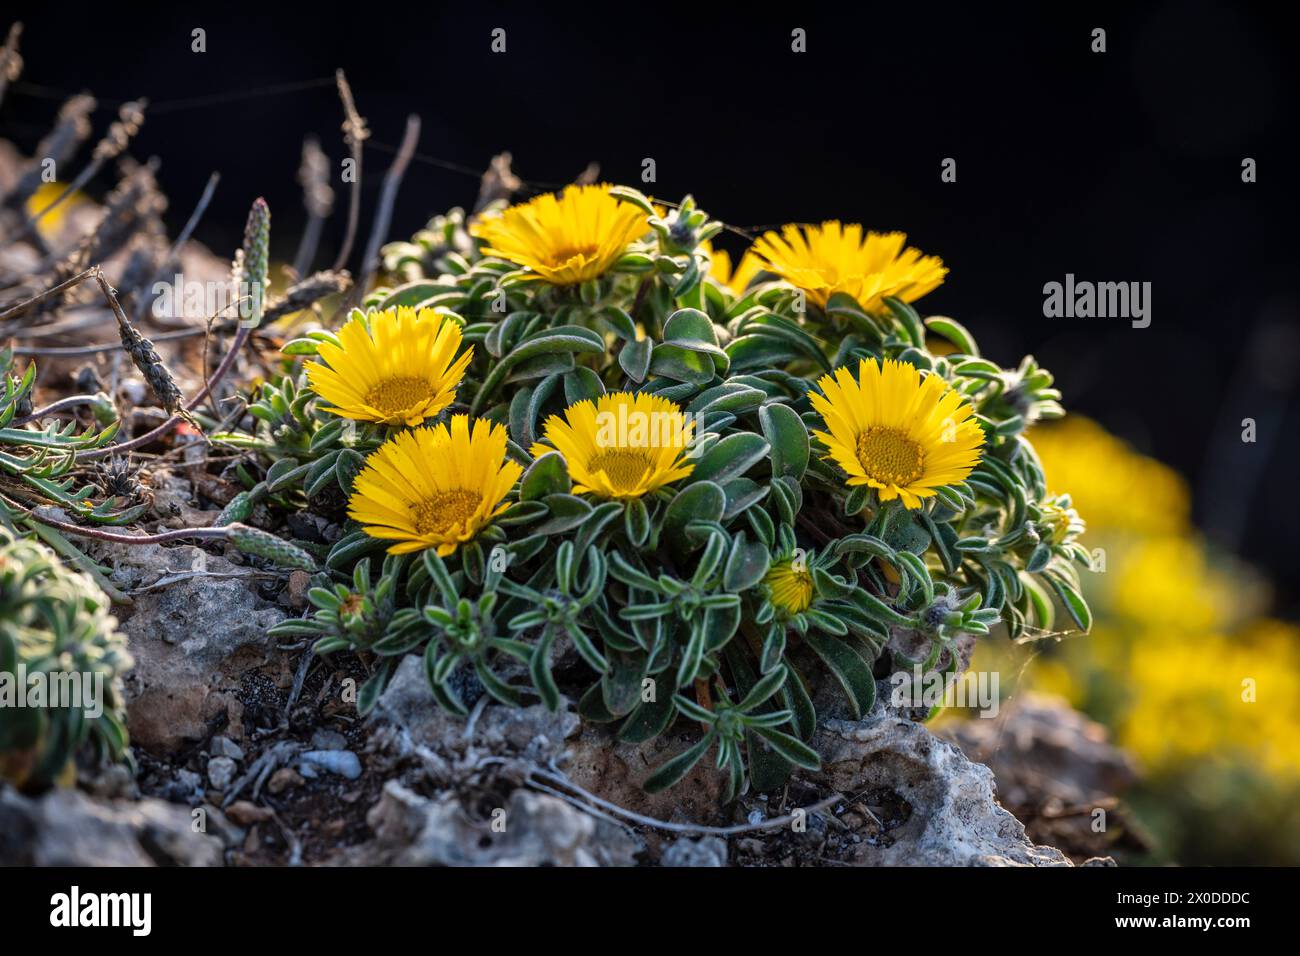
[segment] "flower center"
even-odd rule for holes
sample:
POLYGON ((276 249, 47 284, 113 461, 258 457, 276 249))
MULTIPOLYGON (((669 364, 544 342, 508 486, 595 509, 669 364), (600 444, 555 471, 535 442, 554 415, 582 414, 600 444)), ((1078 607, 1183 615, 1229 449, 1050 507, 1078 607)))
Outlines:
POLYGON ((595 258, 600 250, 597 243, 588 243, 580 245, 568 246, 557 248, 552 254, 552 263, 558 267, 580 256, 589 261, 595 258))
POLYGON ((457 526, 464 528, 477 510, 481 499, 480 494, 462 489, 437 492, 432 496, 415 503, 411 507, 416 530, 420 535, 447 533, 457 526))
POLYGON ((924 454, 921 446, 899 429, 876 426, 872 426, 858 436, 856 448, 857 457, 868 476, 886 485, 905 486, 920 477, 923 471, 924 454))
POLYGON ((589 466, 591 470, 604 472, 615 489, 620 492, 633 491, 652 466, 652 462, 644 452, 638 450, 612 449, 597 453, 591 460, 589 466))
POLYGON ((412 408, 433 395, 433 389, 428 381, 420 377, 398 377, 384 380, 370 390, 366 397, 366 403, 386 415, 394 415, 412 408))

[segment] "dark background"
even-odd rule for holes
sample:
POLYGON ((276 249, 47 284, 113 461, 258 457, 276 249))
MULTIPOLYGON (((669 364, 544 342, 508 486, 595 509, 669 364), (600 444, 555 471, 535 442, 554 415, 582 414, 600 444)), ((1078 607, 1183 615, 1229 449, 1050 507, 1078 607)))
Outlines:
MULTIPOLYGON (((1283 609, 1297 615, 1297 377, 1295 43, 1267 7, 1197 3, 1054 6, 796 5, 781 11, 628 3, 509 8, 483 4, 138 7, 24 2, 5 12, 24 21, 25 73, 0 110, 0 133, 31 149, 67 92, 86 88, 100 97, 99 133, 120 101, 146 95, 154 103, 133 151, 159 156, 174 230, 187 218, 211 170, 224 178, 197 236, 223 253, 237 245, 246 207, 263 194, 273 207, 277 253, 291 258, 303 212, 296 177, 303 135, 315 132, 336 165, 344 154, 332 70, 344 66, 373 135, 365 157, 362 246, 382 176, 409 111, 423 118, 420 155, 404 181, 390 237, 406 237, 437 211, 474 201, 477 171, 496 151, 511 149, 519 175, 540 185, 566 182, 595 159, 605 179, 640 185, 641 159, 656 159, 658 182, 644 189, 674 200, 690 190, 711 214, 741 228, 833 217, 908 232, 911 242, 950 265, 948 283, 924 299, 924 311, 956 316, 976 333, 986 354, 1007 365, 1030 351, 1056 373, 1067 402, 1183 472, 1194 484, 1198 520, 1211 536, 1274 572, 1283 609), (1084 280, 1152 282, 1152 326, 1135 330, 1124 319, 1045 319, 1042 286, 1069 272, 1084 280), (808 53, 790 52, 792 28, 808 30, 808 53), (507 29, 507 53, 490 53, 492 28, 507 29), (1258 443, 1239 440, 1244 417, 1258 420, 1258 443), (1090 52, 1092 28, 1107 29, 1107 53, 1090 52), (944 157, 957 159, 957 183, 939 180, 944 157), (207 53, 190 52, 193 28, 207 30, 207 53), (1241 161, 1258 162, 1258 182, 1242 183, 1241 161)), ((326 265, 342 235, 345 194, 341 192, 317 265, 326 265)))

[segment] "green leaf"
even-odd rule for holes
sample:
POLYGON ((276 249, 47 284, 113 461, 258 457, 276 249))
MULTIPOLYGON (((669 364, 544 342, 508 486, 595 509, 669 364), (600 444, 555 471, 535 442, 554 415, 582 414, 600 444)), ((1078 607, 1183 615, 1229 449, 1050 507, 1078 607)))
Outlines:
POLYGON ((448 285, 424 279, 420 279, 398 287, 390 292, 379 304, 378 309, 384 310, 401 306, 414 307, 441 293, 458 291, 454 285, 448 285))
POLYGON ((737 432, 720 440, 701 456, 690 476, 691 481, 709 480, 721 484, 732 478, 740 475, 767 456, 770 446, 766 439, 751 432, 737 432))
POLYGON ((651 529, 651 524, 648 510, 641 498, 632 498, 626 502, 624 516, 624 529, 630 543, 637 547, 641 547, 647 543, 651 529))
POLYGON ((980 353, 973 337, 966 328, 955 320, 944 316, 933 316, 925 319, 925 326, 932 332, 946 339, 958 348, 959 352, 976 358, 980 353))
POLYGON ((739 531, 734 534, 731 548, 723 571, 723 587, 728 591, 737 593, 745 591, 761 582, 770 568, 770 552, 762 543, 748 541, 744 533, 739 531))
POLYGON ((801 481, 809 463, 810 453, 810 441, 807 429, 798 414, 787 405, 772 403, 759 408, 759 419, 762 430, 771 447, 772 475, 789 477, 797 481, 801 481))
POLYGON ((706 735, 702 739, 682 753, 666 762, 645 781, 643 788, 647 793, 656 793, 666 789, 680 781, 706 754, 713 741, 713 735, 706 735))
POLYGON ((875 700, 875 681, 871 670, 862 657, 840 638, 828 636, 810 630, 804 637, 804 641, 823 661, 845 690, 853 717, 857 719, 870 712, 875 700))
POLYGON ((654 374, 682 382, 700 385, 706 384, 713 380, 717 372, 714 361, 710 355, 674 344, 660 344, 654 347, 649 367, 654 374))
POLYGON ((1048 581, 1065 608, 1075 622, 1085 633, 1091 630, 1092 616, 1089 606, 1072 584, 1067 581, 1057 572, 1049 571, 1039 576, 1048 581))
POLYGON ((795 737, 775 729, 761 726, 754 728, 754 732, 764 739, 776 752, 791 763, 808 770, 819 770, 821 766, 820 756, 814 750, 795 737))
POLYGON ((534 685, 540 696, 547 710, 554 713, 560 708, 561 696, 551 671, 550 653, 555 637, 554 629, 548 627, 536 645, 529 666, 530 673, 534 685))
POLYGON ((606 391, 604 385, 599 377, 595 372, 588 368, 580 366, 565 375, 563 379, 566 404, 571 405, 583 400, 595 400, 604 395, 606 391))
POLYGON ((663 327, 663 341, 689 346, 698 344, 718 348, 718 342, 716 330, 713 322, 705 313, 695 309, 688 308, 679 310, 670 315, 663 327))
POLYGON ((676 712, 670 695, 664 694, 651 701, 644 701, 630 714, 617 733, 618 739, 626 743, 637 744, 653 739, 668 728, 676 712))
POLYGON ((709 481, 702 481, 692 484, 680 491, 666 509, 663 522, 664 533, 671 546, 684 553, 706 542, 707 536, 688 531, 688 526, 696 522, 709 523, 720 521, 727 501, 721 486, 709 481))
POLYGON ((551 452, 542 455, 533 462, 524 473, 520 480, 519 497, 521 501, 533 501, 543 499, 550 495, 559 494, 567 495, 572 486, 567 464, 560 452, 551 452))
POLYGON ((619 352, 619 365, 627 376, 634 382, 638 384, 644 382, 650 369, 653 347, 653 343, 648 339, 629 340, 619 352))

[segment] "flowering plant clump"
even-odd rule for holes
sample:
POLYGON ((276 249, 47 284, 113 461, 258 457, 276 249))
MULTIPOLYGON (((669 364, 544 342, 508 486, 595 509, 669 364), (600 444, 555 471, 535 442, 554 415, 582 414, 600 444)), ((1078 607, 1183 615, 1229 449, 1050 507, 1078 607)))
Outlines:
POLYGON ((559 706, 571 692, 584 719, 612 724, 621 741, 647 742, 675 724, 703 729, 695 743, 656 769, 646 788, 671 787, 712 749, 733 793, 779 786, 794 767, 816 768, 814 691, 831 680, 847 713, 862 716, 874 705, 877 683, 896 668, 959 669, 958 640, 1004 625, 1012 635, 1051 624, 1058 603, 1082 630, 1090 624, 1076 569, 1089 565, 1069 498, 1049 496, 1027 429, 1062 412, 1050 375, 1029 358, 1010 371, 982 357, 970 332, 948 317, 922 318, 911 304, 943 282, 947 269, 894 234, 867 233, 858 225, 790 226, 759 238, 737 263, 711 243, 723 229, 688 197, 674 210, 631 189, 579 185, 505 209, 499 201, 472 218, 454 210, 412 240, 383 250, 389 285, 374 289, 339 329, 312 331, 285 345, 286 374, 262 386, 251 407, 259 430, 228 437, 265 457, 262 499, 347 517, 346 533, 329 547, 308 618, 278 624, 276 633, 313 636, 317 652, 362 651, 375 668, 359 699, 368 711, 405 655, 421 653, 434 700, 461 715, 485 694, 506 704, 559 706), (913 661, 891 639, 903 631, 923 653, 913 661))
POLYGON ((75 775, 74 758, 85 744, 101 759, 121 760, 127 751, 124 701, 120 676, 132 666, 125 639, 109 609, 109 599, 86 574, 67 568, 51 550, 30 539, 17 537, 0 525, 0 779, 34 791, 75 775))

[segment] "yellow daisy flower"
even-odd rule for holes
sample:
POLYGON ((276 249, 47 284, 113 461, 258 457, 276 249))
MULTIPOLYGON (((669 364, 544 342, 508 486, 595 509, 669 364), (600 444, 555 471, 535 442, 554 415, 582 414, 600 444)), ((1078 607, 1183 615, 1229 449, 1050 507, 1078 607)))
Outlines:
POLYGON ((792 614, 800 613, 808 609, 812 603, 814 596, 814 582, 811 574, 806 567, 796 566, 793 558, 773 563, 763 582, 768 587, 770 602, 777 607, 792 614))
POLYGON ((733 270, 730 254, 724 249, 715 249, 706 241, 700 244, 710 258, 709 276, 738 297, 742 295, 756 275, 764 270, 764 263, 750 250, 745 251, 733 270))
POLYGON ((501 503, 522 472, 520 464, 506 459, 507 432, 504 426, 476 418, 471 429, 468 415, 452 416, 449 429, 445 424, 399 432, 368 457, 366 466, 356 478, 349 502, 349 516, 363 525, 368 536, 396 541, 387 549, 392 555, 434 548, 441 557, 453 553, 459 545, 470 540, 507 506, 501 503))
POLYGON ((817 383, 823 394, 809 392, 809 398, 830 432, 813 431, 829 451, 824 460, 833 461, 848 473, 847 485, 877 488, 882 502, 900 498, 909 509, 919 508, 922 498, 934 496, 938 487, 963 481, 978 463, 984 436, 967 401, 935 374, 921 375, 913 365, 886 359, 882 366, 874 359, 861 361, 857 381, 843 366, 817 383))
POLYGON ((609 184, 568 186, 561 195, 545 194, 496 214, 485 216, 470 227, 471 234, 485 242, 484 254, 498 257, 528 268, 540 279, 557 286, 573 285, 599 277, 609 270, 621 256, 630 242, 647 232, 647 215, 635 205, 622 202, 611 195, 609 184))
POLYGON ((652 394, 620 392, 578 402, 566 408, 563 419, 552 414, 544 425, 544 437, 553 447, 536 442, 530 452, 536 457, 556 449, 564 456, 574 483, 574 494, 589 492, 604 498, 621 499, 637 498, 690 474, 695 466, 682 460, 693 438, 694 425, 674 402, 652 394))
POLYGON ((441 412, 454 400, 456 389, 472 357, 472 347, 455 357, 462 343, 461 329, 455 320, 429 309, 398 308, 370 314, 368 321, 357 314, 336 333, 340 344, 322 343, 317 352, 324 362, 310 362, 305 366, 311 388, 331 405, 321 409, 349 419, 412 427, 441 412))
POLYGON ((753 251, 767 263, 765 267, 804 291, 817 306, 825 307, 831 295, 838 292, 850 294, 867 313, 880 314, 886 310, 884 299, 892 295, 906 302, 914 301, 941 285, 948 271, 938 257, 922 255, 916 248, 904 248, 905 233, 864 233, 862 225, 828 221, 819 226, 785 225, 780 234, 769 230, 754 243, 753 251))

